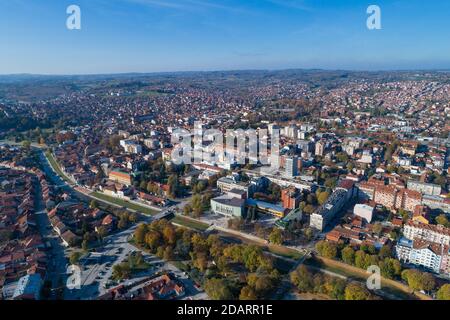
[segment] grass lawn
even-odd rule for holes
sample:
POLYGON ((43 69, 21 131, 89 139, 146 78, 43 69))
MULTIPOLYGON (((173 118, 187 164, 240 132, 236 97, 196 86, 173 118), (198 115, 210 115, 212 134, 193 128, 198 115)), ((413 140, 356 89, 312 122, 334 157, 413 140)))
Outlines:
POLYGON ((149 215, 154 215, 158 212, 147 207, 141 206, 137 204, 125 201, 126 200, 118 199, 98 192, 94 192, 90 194, 90 195, 97 198, 113 203, 119 206, 124 207, 149 215))
POLYGON ((72 183, 68 177, 63 173, 58 164, 51 153, 49 152, 44 153, 49 161, 49 162, 52 167, 60 177, 64 180, 69 183, 72 183))
POLYGON ((200 231, 205 231, 209 226, 208 224, 197 221, 180 216, 175 216, 171 221, 174 223, 190 228, 200 231))
POLYGON ((300 259, 304 255, 302 253, 296 250, 287 247, 274 245, 268 245, 268 251, 274 254, 288 258, 290 258, 296 260, 300 259))

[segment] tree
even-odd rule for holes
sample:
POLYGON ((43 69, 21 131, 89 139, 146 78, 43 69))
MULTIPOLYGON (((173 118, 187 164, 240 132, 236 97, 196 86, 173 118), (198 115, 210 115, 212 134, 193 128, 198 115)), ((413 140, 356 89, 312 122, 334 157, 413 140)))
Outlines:
POLYGON ((175 198, 179 195, 179 186, 178 179, 177 175, 173 174, 169 177, 169 178, 167 183, 169 187, 169 195, 170 197, 175 198))
POLYGON ((446 227, 450 227, 450 224, 446 215, 444 214, 440 214, 442 215, 437 216, 435 220, 436 220, 436 223, 442 225, 446 227))
POLYGON ((164 251, 163 258, 164 260, 168 261, 172 260, 173 256, 173 250, 171 246, 167 246, 164 251))
POLYGON ((383 259, 386 258, 391 257, 392 255, 392 251, 391 247, 387 245, 383 245, 379 252, 379 257, 383 259))
POLYGON ((118 224, 118 228, 121 229, 126 229, 128 225, 128 220, 126 218, 122 217, 119 220, 118 224))
POLYGON ((234 298, 232 292, 232 291, 227 281, 223 279, 213 278, 212 279, 208 279, 205 283, 204 288, 209 297, 210 297, 214 300, 231 300, 234 298))
POLYGON ((372 229, 375 234, 380 235, 383 229, 383 225, 382 227, 381 223, 377 222, 373 224, 373 229, 372 229))
POLYGON ((450 300, 450 284, 444 284, 444 285, 440 287, 440 288, 437 292, 437 299, 440 300, 450 300))
POLYGON ((322 205, 326 202, 329 197, 329 193, 325 191, 324 192, 320 192, 317 197, 317 200, 320 205, 322 205))
POLYGON ((136 229, 134 233, 134 237, 135 241, 139 244, 143 244, 144 243, 147 231, 147 225, 143 224, 139 224, 136 229))
POLYGON ((108 235, 108 231, 106 227, 105 226, 101 226, 97 229, 97 233, 100 239, 102 240, 108 235))
POLYGON ((371 265, 370 256, 371 255, 367 255, 363 250, 358 250, 355 254, 355 266, 362 269, 366 269, 371 265))
POLYGON ((171 245, 175 244, 176 240, 176 232, 174 228, 171 224, 167 224, 167 225, 163 230, 163 235, 165 242, 171 245))
POLYGON ((370 300, 371 296, 368 290, 360 285, 356 283, 351 283, 346 286, 345 291, 345 300, 370 300))
POLYGON ((293 284, 298 288, 299 292, 310 292, 313 288, 313 283, 312 279, 313 279, 312 273, 308 270, 306 266, 302 265, 295 270, 290 274, 290 279, 292 284, 293 284))
POLYGON ((346 263, 352 265, 355 263, 355 252, 352 247, 348 246, 341 251, 342 260, 346 263))
POLYGON ((192 209, 195 217, 200 217, 203 212, 203 203, 201 195, 197 194, 195 194, 192 198, 191 203, 192 209))
POLYGON ((407 282, 409 287, 414 290, 421 290, 430 291, 434 289, 435 285, 436 285, 434 276, 429 273, 423 273, 417 270, 413 269, 407 269, 409 270, 404 270, 401 274, 402 279, 406 281, 407 282))
POLYGON ((269 242, 274 244, 281 245, 283 242, 283 236, 282 231, 278 228, 274 227, 272 231, 269 236, 269 242))
POLYGON ((28 151, 30 150, 31 146, 31 142, 28 140, 24 140, 22 143, 23 148, 28 151))
POLYGON ((69 258, 69 261, 71 265, 76 265, 78 264, 80 259, 82 255, 80 252, 76 251, 74 252, 72 252, 69 258))
POLYGON ((389 258, 385 258, 384 260, 379 263, 380 268, 381 272, 382 275, 387 278, 392 279, 397 276, 401 275, 401 264, 397 259, 389 258))
POLYGON ((252 287, 247 285, 248 286, 244 286, 241 290, 239 298, 241 300, 256 300, 257 298, 255 291, 252 287))
POLYGON ((87 240, 83 240, 82 243, 82 248, 84 251, 88 251, 89 247, 88 242, 87 240))
POLYGON ((189 216, 191 214, 192 210, 192 208, 190 204, 186 204, 183 209, 183 213, 185 216, 189 216))
POLYGON ((145 242, 149 248, 153 251, 159 246, 161 237, 160 233, 157 231, 152 230, 145 235, 145 242))
POLYGON ((336 245, 326 241, 319 241, 316 245, 316 249, 321 256, 327 258, 332 259, 336 257, 337 253, 337 249, 336 245))
POLYGON ((91 200, 90 204, 90 208, 93 209, 99 208, 98 207, 98 202, 95 200, 91 200))
POLYGON ((114 265, 113 267, 112 279, 118 280, 129 279, 131 276, 131 269, 128 263, 120 263, 122 264, 114 265))
POLYGON ((433 275, 429 273, 422 273, 420 281, 421 281, 422 290, 427 291, 427 292, 431 291, 435 288, 436 284, 436 283, 435 279, 433 275))

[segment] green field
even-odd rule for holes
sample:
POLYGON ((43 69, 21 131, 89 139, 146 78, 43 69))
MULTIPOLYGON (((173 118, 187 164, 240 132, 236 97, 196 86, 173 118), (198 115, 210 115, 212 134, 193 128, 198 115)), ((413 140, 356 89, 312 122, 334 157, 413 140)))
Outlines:
POLYGON ((298 260, 303 257, 302 253, 296 250, 282 246, 269 245, 268 247, 268 251, 272 253, 283 257, 290 258, 296 260, 298 260))
POLYGON ((90 194, 90 195, 96 198, 113 203, 119 206, 134 210, 144 214, 150 215, 154 215, 158 213, 156 210, 153 210, 147 207, 141 206, 137 204, 133 203, 120 199, 115 198, 98 192, 94 192, 90 194))
POLYGON ((62 179, 70 184, 72 181, 63 173, 58 164, 51 153, 49 152, 44 153, 49 161, 49 162, 53 169, 62 179))
POLYGON ((193 229, 200 231, 205 231, 209 226, 208 224, 196 221, 180 216, 175 216, 171 221, 174 223, 193 229))

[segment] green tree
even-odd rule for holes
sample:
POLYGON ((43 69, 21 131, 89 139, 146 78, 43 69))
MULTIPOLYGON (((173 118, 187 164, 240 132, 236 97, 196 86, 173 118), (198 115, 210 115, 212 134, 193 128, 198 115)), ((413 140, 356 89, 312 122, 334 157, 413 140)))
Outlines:
POLYGON ((317 200, 320 205, 322 205, 326 202, 329 197, 329 193, 325 191, 324 192, 320 192, 317 197, 317 200))
POLYGON ((281 245, 283 242, 283 235, 282 231, 278 228, 274 227, 272 231, 269 236, 269 242, 274 244, 281 245))
POLYGON ((346 263, 352 265, 355 263, 355 252, 352 247, 348 246, 341 251, 342 260, 346 263))
POLYGON ((134 237, 135 241, 139 244, 143 244, 145 240, 145 238, 147 231, 147 225, 143 224, 139 224, 136 229, 134 233, 134 237))
POLYGON ((177 175, 173 174, 169 177, 169 178, 167 183, 169 187, 169 196, 173 198, 176 198, 179 194, 180 188, 177 175))
POLYGON ((360 285, 356 283, 351 283, 346 286, 345 291, 345 300, 370 300, 371 296, 369 291, 367 289, 360 285))
POLYGON ((95 200, 91 200, 90 204, 90 208, 93 209, 99 208, 98 207, 98 202, 95 200))
POLYGON ((450 227, 450 226, 447 216, 444 214, 442 214, 438 216, 437 215, 436 220, 435 218, 437 224, 442 225, 446 227, 450 227))
POLYGON ((434 276, 429 273, 424 273, 414 269, 407 269, 409 270, 404 270, 401 274, 402 279, 406 281, 409 287, 414 290, 422 290, 429 291, 433 290, 436 284, 434 276))
POLYGON ((204 287, 205 290, 209 297, 213 299, 214 300, 231 300, 234 298, 231 287, 230 286, 226 280, 222 279, 215 278, 211 278, 211 279, 206 280, 204 287))
POLYGON ((336 245, 327 241, 319 241, 316 245, 316 249, 321 256, 327 258, 332 259, 336 257, 337 253, 337 249, 336 245))
POLYGON ((82 253, 81 252, 75 251, 76 252, 72 252, 69 258, 69 261, 71 265, 76 265, 78 264, 80 259, 82 255, 82 253))
POLYGON ((89 247, 88 242, 87 240, 83 240, 82 243, 82 247, 83 251, 88 251, 89 247))
POLYGON ((300 292, 311 292, 314 286, 313 283, 313 277, 312 273, 308 270, 306 266, 302 265, 295 270, 290 274, 290 279, 292 284, 293 284, 297 287, 300 292))

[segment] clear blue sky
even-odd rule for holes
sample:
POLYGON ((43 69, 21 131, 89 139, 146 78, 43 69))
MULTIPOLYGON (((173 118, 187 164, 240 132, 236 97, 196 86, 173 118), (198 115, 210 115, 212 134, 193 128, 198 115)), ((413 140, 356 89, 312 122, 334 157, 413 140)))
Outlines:
POLYGON ((450 69, 450 1, 444 0, 219 0, 0 0, 0 74, 18 73, 77 74, 170 71, 203 70, 308 68, 375 70, 380 69, 450 69), (82 13, 82 29, 78 31, 66 30, 66 7, 71 4, 80 5, 82 13), (382 11, 382 30, 370 31, 366 28, 366 9, 371 4, 378 4, 382 11))

